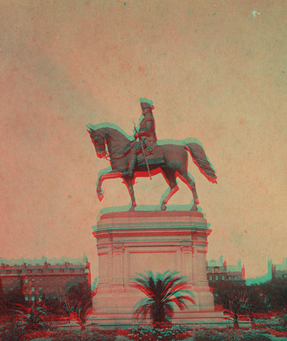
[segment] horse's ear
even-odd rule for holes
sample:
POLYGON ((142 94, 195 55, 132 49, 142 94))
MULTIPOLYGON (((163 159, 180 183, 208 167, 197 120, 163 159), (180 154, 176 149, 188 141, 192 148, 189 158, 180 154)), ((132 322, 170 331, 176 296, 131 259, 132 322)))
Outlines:
POLYGON ((91 136, 92 133, 93 135, 94 130, 91 128, 91 124, 87 125, 86 125, 88 129, 87 130, 91 136))

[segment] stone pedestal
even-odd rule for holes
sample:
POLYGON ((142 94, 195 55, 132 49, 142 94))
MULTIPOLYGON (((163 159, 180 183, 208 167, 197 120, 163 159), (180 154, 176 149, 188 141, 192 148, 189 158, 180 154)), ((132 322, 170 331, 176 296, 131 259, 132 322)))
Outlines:
POLYGON ((127 326, 135 323, 133 316, 136 303, 145 296, 137 289, 131 287, 132 278, 138 273, 144 273, 149 270, 162 273, 168 270, 179 271, 179 275, 185 276, 195 297, 196 304, 188 304, 188 309, 181 311, 176 308, 173 323, 193 324, 198 323, 223 323, 223 317, 221 312, 215 312, 213 298, 208 285, 206 267, 207 237, 210 233, 209 225, 200 212, 182 211, 137 211, 133 212, 122 212, 102 214, 96 226, 93 227, 97 243, 99 259, 99 277, 97 294, 94 298, 95 322, 105 327, 118 325, 127 326))

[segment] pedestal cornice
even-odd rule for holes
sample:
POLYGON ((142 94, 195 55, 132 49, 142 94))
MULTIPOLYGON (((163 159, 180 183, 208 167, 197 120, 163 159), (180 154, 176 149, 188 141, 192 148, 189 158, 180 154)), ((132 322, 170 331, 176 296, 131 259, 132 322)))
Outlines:
POLYGON ((202 213, 195 211, 169 211, 165 212, 159 211, 136 211, 132 212, 119 212, 102 214, 96 226, 93 226, 93 230, 98 233, 104 230, 113 230, 114 232, 117 230, 123 231, 140 229, 141 230, 148 230, 152 229, 155 234, 155 229, 159 231, 165 229, 175 228, 178 229, 190 229, 194 230, 199 229, 208 230, 210 224, 208 224, 202 213))

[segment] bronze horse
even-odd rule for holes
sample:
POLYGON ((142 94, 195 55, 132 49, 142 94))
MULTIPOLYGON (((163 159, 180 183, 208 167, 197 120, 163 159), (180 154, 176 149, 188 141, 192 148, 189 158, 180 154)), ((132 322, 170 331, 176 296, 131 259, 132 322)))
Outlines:
MULTIPOLYGON (((197 143, 184 140, 177 144, 166 144, 160 145, 156 148, 161 148, 161 162, 149 163, 149 167, 152 175, 156 174, 161 170, 170 188, 170 190, 166 197, 161 201, 161 210, 166 210, 166 205, 169 200, 178 190, 176 179, 178 177, 187 184, 192 192, 194 201, 191 210, 196 210, 199 203, 194 181, 190 177, 187 170, 187 150, 191 155, 194 162, 198 167, 202 174, 212 183, 217 183, 215 173, 205 154, 204 150, 197 140, 197 143)), ((97 156, 101 158, 105 157, 109 159, 111 166, 111 171, 101 174, 98 178, 97 192, 100 202, 103 198, 102 185, 104 180, 114 178, 123 178, 124 182, 127 186, 131 197, 132 204, 130 211, 134 210, 136 203, 133 187, 135 177, 140 176, 148 176, 146 165, 138 160, 135 170, 134 178, 124 176, 123 173, 126 169, 128 161, 128 155, 131 145, 135 141, 130 141, 125 133, 117 126, 106 123, 99 126, 94 126, 90 124, 87 128, 97 153, 97 156)))

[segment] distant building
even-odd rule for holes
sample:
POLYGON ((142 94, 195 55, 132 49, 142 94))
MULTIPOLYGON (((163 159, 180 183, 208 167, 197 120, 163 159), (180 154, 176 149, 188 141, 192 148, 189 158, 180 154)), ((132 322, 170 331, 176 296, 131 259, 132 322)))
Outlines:
POLYGON ((262 283, 264 283, 271 280, 272 276, 272 260, 270 259, 268 259, 268 272, 260 276, 254 277, 250 277, 246 279, 246 285, 258 285, 262 283))
POLYGON ((287 281, 287 258, 284 258, 282 264, 272 264, 271 269, 272 275, 272 279, 278 279, 276 278, 286 279, 287 281))
POLYGON ((44 293, 47 296, 53 293, 60 294, 64 294, 72 286, 81 282, 85 282, 90 286, 90 264, 87 260, 85 264, 73 264, 66 262, 63 264, 50 265, 46 260, 43 265, 30 265, 26 264, 18 265, 10 265, 2 263, 0 269, 0 290, 4 292, 15 289, 20 289, 24 295, 26 301, 40 301, 44 293))
POLYGON ((227 281, 232 282, 238 284, 245 284, 245 271, 244 264, 242 267, 240 258, 237 264, 238 265, 227 265, 227 261, 223 261, 223 256, 221 255, 219 259, 220 260, 211 260, 207 261, 207 278, 209 282, 209 284, 215 283, 219 281, 227 281))

